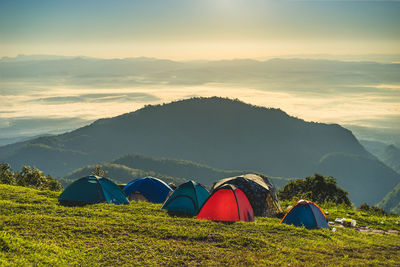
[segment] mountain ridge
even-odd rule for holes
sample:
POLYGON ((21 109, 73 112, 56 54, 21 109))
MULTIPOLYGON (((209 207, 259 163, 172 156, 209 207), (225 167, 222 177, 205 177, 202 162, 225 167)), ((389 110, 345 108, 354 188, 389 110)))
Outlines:
MULTIPOLYGON (((253 170, 268 176, 304 178, 315 173, 322 158, 330 153, 342 153, 348 155, 357 155, 361 160, 361 167, 377 159, 362 146, 350 131, 337 124, 329 124, 309 122, 290 116, 281 110, 250 105, 238 100, 216 97, 208 98, 193 98, 160 105, 148 105, 141 109, 115 117, 97 120, 91 124, 61 135, 37 138, 16 149, 13 153, 4 153, 4 147, 0 147, 0 154, 3 160, 9 163, 14 167, 23 164, 33 165, 56 176, 61 176, 82 166, 112 160, 122 155, 131 153, 155 157, 189 160, 215 168, 226 170, 253 170)), ((381 178, 385 185, 367 189, 363 195, 352 199, 357 204, 366 201, 373 205, 388 193, 386 189, 388 185, 394 187, 400 180, 398 176, 389 175, 381 178), (373 189, 378 199, 372 202, 368 197, 373 189)), ((352 170, 352 175, 337 176, 339 186, 343 180, 358 184, 363 179, 357 170, 352 170)), ((379 166, 381 173, 387 173, 385 166, 379 166)), ((321 174, 331 176, 330 172, 321 174)), ((7 146, 9 152, 13 147, 7 146)), ((331 170, 333 165, 329 165, 331 170)))

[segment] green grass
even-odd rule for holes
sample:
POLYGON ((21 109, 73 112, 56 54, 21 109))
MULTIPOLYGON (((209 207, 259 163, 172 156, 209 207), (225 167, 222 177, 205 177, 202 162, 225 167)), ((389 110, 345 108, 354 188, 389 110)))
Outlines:
MULTIPOLYGON (((57 202, 58 193, 13 186, 0 185, 0 265, 52 265, 56 266, 99 265, 221 265, 310 265, 397 265, 400 261, 400 236, 362 233, 349 229, 338 228, 336 232, 325 230, 310 230, 300 227, 279 224, 279 219, 258 218, 252 223, 224 223, 169 216, 159 205, 140 202, 120 206, 104 204, 99 204, 82 207, 60 207, 57 202)), ((332 206, 327 208, 329 212, 329 219, 354 212, 353 216, 372 227, 378 225, 382 229, 400 229, 395 223, 400 217, 371 217, 350 209, 332 206), (385 225, 379 224, 384 219, 385 225)))

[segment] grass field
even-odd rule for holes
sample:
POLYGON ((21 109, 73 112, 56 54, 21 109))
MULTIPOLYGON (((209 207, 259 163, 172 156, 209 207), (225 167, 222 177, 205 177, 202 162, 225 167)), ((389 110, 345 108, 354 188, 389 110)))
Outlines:
MULTIPOLYGON (((255 265, 372 265, 398 265, 400 261, 400 235, 362 233, 348 228, 338 228, 336 232, 328 230, 310 230, 300 227, 279 224, 280 219, 258 218, 252 223, 226 223, 197 220, 193 218, 170 217, 159 205, 140 202, 134 202, 129 205, 121 205, 97 204, 84 207, 65 207, 58 205, 57 199, 58 193, 13 186, 0 185, 0 265, 13 265, 17 266, 34 265, 83 266, 104 265, 255 265)), ((398 224, 400 217, 370 216, 364 213, 331 205, 322 207, 329 212, 329 220, 339 217, 355 218, 357 222, 378 229, 400 229, 398 224)))

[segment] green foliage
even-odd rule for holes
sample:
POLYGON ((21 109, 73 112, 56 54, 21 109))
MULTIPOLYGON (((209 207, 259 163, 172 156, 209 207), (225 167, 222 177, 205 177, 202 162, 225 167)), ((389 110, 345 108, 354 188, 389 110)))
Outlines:
POLYGON ((56 191, 62 190, 61 184, 57 181, 50 175, 45 176, 42 171, 36 168, 32 168, 29 166, 22 166, 21 171, 14 173, 11 169, 9 164, 5 163, 0 163, 0 183, 7 184, 29 187, 31 187, 42 190, 46 189, 56 191))
POLYGON ((13 171, 11 169, 10 165, 6 163, 0 163, 0 183, 5 184, 11 184, 9 185, 15 184, 15 179, 13 171))
POLYGON ((93 169, 92 174, 98 176, 103 177, 106 173, 107 172, 103 170, 100 165, 96 165, 94 171, 93 169))
POLYGON ((290 182, 281 189, 278 193, 278 197, 282 200, 303 199, 310 200, 315 202, 320 203, 330 202, 338 204, 344 204, 350 206, 352 205, 345 191, 336 185, 336 180, 332 177, 325 177, 319 174, 316 174, 312 177, 308 177, 294 181, 290 182))
POLYGON ((364 203, 358 208, 358 210, 363 211, 364 211, 379 215, 387 215, 387 213, 381 208, 374 206, 369 206, 368 204, 364 203))
MULTIPOLYGON (((338 228, 336 232, 325 230, 309 230, 305 228, 279 224, 279 219, 257 217, 254 223, 239 222, 230 224, 169 216, 166 211, 160 209, 161 205, 142 202, 136 202, 126 205, 99 204, 82 207, 64 207, 57 204, 58 192, 42 191, 16 186, 0 185, 0 265, 26 266, 31 265, 81 266, 184 265, 257 265, 292 265, 296 266, 308 264, 324 266, 329 265, 396 265, 400 260, 400 236, 361 233, 350 229, 338 228)), ((359 212, 342 205, 321 206, 329 211, 329 218, 342 217, 351 212, 365 220, 361 223, 371 226, 375 224, 383 229, 400 229, 395 223, 400 217, 372 216, 362 216, 359 212), (378 223, 385 220, 385 224, 378 223)))

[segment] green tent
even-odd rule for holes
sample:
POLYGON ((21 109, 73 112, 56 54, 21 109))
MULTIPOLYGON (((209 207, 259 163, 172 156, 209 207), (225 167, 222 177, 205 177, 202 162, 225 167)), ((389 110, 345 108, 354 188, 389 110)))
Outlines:
POLYGON ((58 198, 61 204, 68 205, 82 205, 89 204, 107 202, 105 203, 124 204, 128 204, 129 202, 126 196, 122 190, 113 182, 106 178, 93 175, 84 177, 77 180, 68 186, 58 198))
POLYGON ((209 195, 210 195, 207 189, 200 184, 191 180, 181 185, 171 194, 162 207, 164 209, 175 212, 184 212, 192 214, 197 215, 204 202, 208 199, 209 195))

